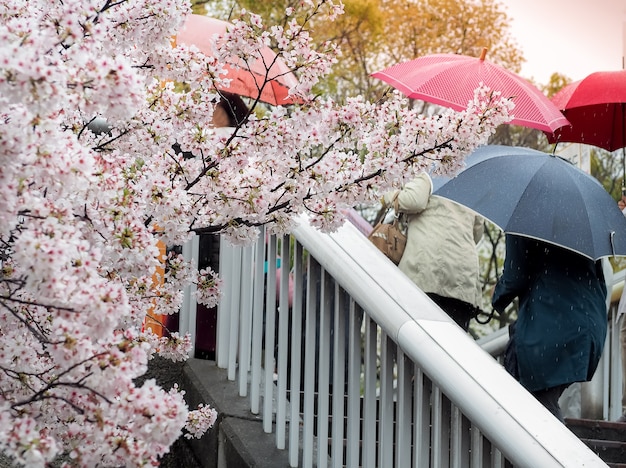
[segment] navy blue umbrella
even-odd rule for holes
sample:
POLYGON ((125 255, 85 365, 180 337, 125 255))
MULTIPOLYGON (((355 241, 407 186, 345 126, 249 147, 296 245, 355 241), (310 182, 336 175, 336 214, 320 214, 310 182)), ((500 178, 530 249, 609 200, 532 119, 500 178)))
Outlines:
MULTIPOLYGON (((465 165, 465 169, 475 164, 483 161, 486 159, 496 156, 502 156, 502 148, 512 148, 507 146, 495 145, 485 145, 479 147, 467 156, 464 161, 465 165)), ((450 180, 453 176, 443 175, 434 175, 431 173, 431 178, 433 185, 433 192, 436 192, 444 184, 450 180)), ((516 147, 521 151, 530 151, 532 155, 537 151, 524 148, 516 147)))
POLYGON ((594 260, 613 255, 626 256, 626 218, 619 209, 616 202, 597 180, 562 158, 526 148, 492 145, 479 148, 468 157, 468 167, 454 177, 435 184, 434 195, 445 197, 468 207, 491 221, 507 233, 515 234, 540 240, 569 249, 594 260))

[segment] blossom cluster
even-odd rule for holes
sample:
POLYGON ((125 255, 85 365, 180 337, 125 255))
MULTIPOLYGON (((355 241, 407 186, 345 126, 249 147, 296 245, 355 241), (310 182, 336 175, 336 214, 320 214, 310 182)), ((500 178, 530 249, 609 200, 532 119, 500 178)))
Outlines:
POLYGON ((185 438, 189 439, 201 437, 206 431, 208 429, 213 426, 217 418, 217 412, 213 409, 211 407, 200 404, 197 409, 189 413, 188 420, 185 429, 186 431, 185 438))
MULTIPOLYGON (((212 306, 219 301, 221 280, 211 269, 199 271, 177 254, 163 254, 163 246, 183 245, 194 231, 222 233, 235 243, 254 241, 262 224, 272 233, 289 233, 298 214, 308 212, 319 229, 334 230, 342 221, 341 209, 377 199, 382 191, 396 187, 426 167, 448 172, 460 168, 464 156, 487 140, 496 127, 509 119, 510 103, 481 87, 466 111, 420 116, 397 92, 376 105, 357 98, 343 104, 312 96, 312 88, 338 58, 333 45, 314 51, 308 32, 286 12, 285 27, 266 27, 258 16, 248 15, 207 56, 193 46, 171 45, 191 8, 187 0, 129 0, 112 2, 97 0, 0 0, 0 449, 25 466, 43 466, 63 455, 75 466, 142 466, 156 463, 183 431, 196 438, 214 423, 216 415, 208 406, 190 411, 177 387, 167 392, 152 380, 137 384, 155 353, 180 361, 192 346, 188 336, 156 337, 143 327, 147 315, 178 312, 184 285, 196 284, 198 301, 212 306), (230 56, 249 60, 270 45, 299 78, 290 92, 300 103, 290 107, 266 107, 252 95, 247 121, 225 132, 213 128, 211 120, 219 92, 230 83, 224 65, 230 56)), ((308 0, 297 7, 331 18, 342 12, 338 1, 308 0)))

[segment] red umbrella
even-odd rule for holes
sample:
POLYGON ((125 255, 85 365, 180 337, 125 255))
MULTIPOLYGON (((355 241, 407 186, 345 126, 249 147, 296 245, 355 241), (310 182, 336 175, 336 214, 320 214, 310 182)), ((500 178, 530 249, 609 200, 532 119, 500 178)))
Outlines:
POLYGON ((481 82, 494 91, 500 91, 504 97, 510 97, 516 106, 513 110, 514 117, 510 123, 543 130, 552 131, 568 123, 566 119, 556 106, 535 86, 520 76, 485 60, 486 48, 480 58, 454 54, 436 54, 423 56, 413 60, 397 64, 371 75, 386 82, 410 97, 445 106, 457 110, 466 110, 469 101, 473 99, 474 91, 481 82))
POLYGON ((583 79, 565 86, 553 96, 552 101, 566 116, 571 124, 560 128, 553 133, 547 132, 548 139, 551 143, 560 142, 574 142, 588 144, 612 151, 625 147, 626 143, 625 117, 626 113, 626 70, 616 71, 595 72, 583 79))
MULTIPOLYGON (((626 70, 619 71, 603 71, 592 73, 583 79, 565 86, 553 96, 552 101, 562 111, 571 124, 564 126, 553 132, 546 132, 549 143, 564 142, 572 142, 592 145, 611 151, 626 147, 626 70)), ((623 161, 624 173, 624 185, 626 185, 626 161, 623 161)), ((622 156, 624 160, 624 150, 622 156)))
MULTIPOLYGON (((282 60, 268 47, 263 47, 260 51, 261 57, 248 63, 237 57, 233 57, 225 67, 228 73, 225 77, 231 80, 229 87, 221 90, 256 99, 258 96, 261 101, 275 105, 281 105, 299 102, 298 98, 288 97, 289 89, 298 84, 296 77, 282 60)), ((228 29, 234 27, 231 23, 206 16, 193 14, 188 16, 185 23, 178 33, 175 39, 176 43, 194 45, 206 55, 212 55, 215 46, 216 36, 226 33, 228 29)))

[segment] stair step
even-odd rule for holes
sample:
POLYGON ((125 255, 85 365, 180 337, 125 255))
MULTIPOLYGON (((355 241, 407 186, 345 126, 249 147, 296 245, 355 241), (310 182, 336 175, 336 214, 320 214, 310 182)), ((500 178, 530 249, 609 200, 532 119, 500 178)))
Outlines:
MULTIPOLYGON (((583 419, 576 419, 566 418, 565 423, 568 428, 581 439, 604 440, 626 442, 626 423, 597 420, 583 419)), ((619 461, 626 461, 625 458, 619 461)))
POLYGON ((622 442, 609 440, 587 439, 580 439, 605 462, 618 463, 623 463, 626 459, 626 442, 622 442))

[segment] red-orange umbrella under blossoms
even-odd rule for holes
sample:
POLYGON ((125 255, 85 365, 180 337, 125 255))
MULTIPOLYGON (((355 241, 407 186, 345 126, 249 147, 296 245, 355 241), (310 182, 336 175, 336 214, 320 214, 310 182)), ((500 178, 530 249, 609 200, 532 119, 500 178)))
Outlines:
POLYGON ((422 100, 454 109, 459 111, 467 108, 469 101, 473 99, 475 89, 482 83, 492 90, 501 92, 503 97, 512 99, 515 106, 512 112, 514 118, 509 123, 551 132, 567 124, 567 120, 556 106, 534 85, 522 77, 504 68, 485 60, 486 48, 480 57, 452 54, 435 54, 422 56, 410 61, 399 63, 371 75, 382 80, 404 93, 407 97, 422 100))
MULTIPOLYGON (((298 84, 297 78, 271 48, 263 47, 260 51, 262 56, 247 63, 238 57, 232 57, 224 67, 229 73, 223 77, 231 80, 229 87, 220 87, 221 90, 259 100, 272 105, 284 105, 299 102, 298 98, 288 96, 289 89, 298 84)), ((208 56, 213 55, 217 35, 223 34, 233 27, 232 23, 201 15, 191 14, 175 38, 176 44, 194 45, 202 52, 208 56)))

